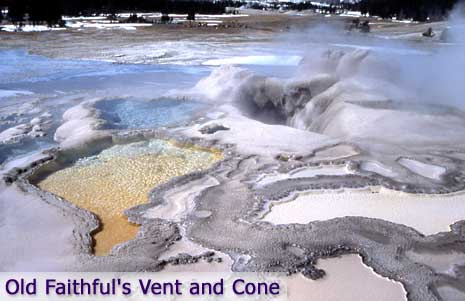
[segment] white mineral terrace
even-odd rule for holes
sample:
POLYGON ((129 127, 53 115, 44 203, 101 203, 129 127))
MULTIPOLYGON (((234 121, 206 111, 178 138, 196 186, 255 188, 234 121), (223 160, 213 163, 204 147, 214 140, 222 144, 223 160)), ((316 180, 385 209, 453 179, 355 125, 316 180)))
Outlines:
MULTIPOLYGON (((402 284, 383 277, 377 274, 369 267, 365 265, 359 255, 347 255, 337 258, 323 259, 318 262, 317 267, 325 270, 326 274, 324 278, 315 281, 306 278, 301 274, 294 275, 285 279, 287 283, 289 301, 304 301, 308 300, 323 301, 332 301, 340 300, 341 294, 344 295, 344 301, 372 300, 389 301, 394 300, 398 301, 402 300, 406 300, 406 294, 402 284), (366 287, 372 288, 367 291, 366 287)), ((223 260, 221 263, 207 263, 203 261, 194 264, 186 265, 170 265, 165 268, 165 272, 213 272, 227 272, 231 271, 232 261, 228 256, 220 253, 223 260)), ((184 251, 202 250, 206 250, 192 243, 187 243, 188 248, 184 251)))
POLYGON ((265 174, 260 177, 257 182, 257 186, 264 186, 279 181, 287 179, 302 178, 312 178, 321 175, 329 175, 340 176, 350 174, 350 172, 345 165, 339 165, 335 166, 309 167, 298 168, 288 173, 279 173, 265 174))
POLYGON ((386 189, 376 191, 366 190, 362 191, 348 190, 341 192, 321 192, 298 194, 293 200, 280 202, 273 202, 269 213, 265 214, 264 220, 275 224, 286 224, 295 223, 304 224, 314 221, 320 221, 349 216, 359 216, 386 220, 394 223, 407 225, 426 235, 434 234, 440 232, 450 231, 450 225, 465 218, 465 194, 441 195, 416 195, 391 191, 386 189))
POLYGON ((290 292, 289 296, 289 300, 296 301, 305 301, 310 300, 323 301, 330 301, 343 300, 347 301, 370 300, 386 301, 397 300, 406 300, 406 294, 401 284, 380 276, 370 268, 364 265, 359 255, 348 255, 341 257, 322 260, 318 261, 317 267, 325 270, 326 274, 322 280, 314 281, 310 280, 299 274, 292 277, 288 282, 290 292), (340 296, 344 296, 342 300, 340 296))
POLYGON ((402 159, 399 159, 399 163, 410 170, 411 171, 422 176, 429 178, 438 180, 445 173, 446 169, 443 167, 425 163, 416 160, 404 158, 400 158, 402 159))

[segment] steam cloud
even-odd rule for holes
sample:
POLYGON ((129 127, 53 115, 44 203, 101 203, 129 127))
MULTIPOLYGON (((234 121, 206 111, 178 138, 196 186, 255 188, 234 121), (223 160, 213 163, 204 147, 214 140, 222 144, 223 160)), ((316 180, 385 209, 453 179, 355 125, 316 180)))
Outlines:
POLYGON ((350 107, 351 103, 361 103, 365 106, 395 109, 406 107, 410 110, 423 111, 426 106, 431 112, 439 107, 441 111, 465 108, 465 24, 463 20, 463 6, 459 5, 451 12, 447 27, 441 36, 442 29, 435 29, 437 37, 423 43, 416 43, 355 35, 349 35, 342 30, 340 26, 320 25, 307 31, 304 36, 311 42, 306 44, 301 42, 304 38, 296 33, 289 34, 281 39, 282 45, 302 45, 304 58, 298 67, 294 76, 287 79, 261 76, 245 69, 229 66, 224 66, 212 72, 210 76, 200 81, 194 90, 200 91, 210 99, 228 101, 237 105, 248 115, 267 123, 281 123, 298 128, 325 133, 329 132, 338 137, 347 137, 347 133, 335 132, 333 123, 356 122, 352 115, 361 114, 350 107), (336 50, 342 47, 330 47, 337 44, 350 45, 356 50, 336 50), (315 37, 321 38, 320 47, 315 47, 315 37))

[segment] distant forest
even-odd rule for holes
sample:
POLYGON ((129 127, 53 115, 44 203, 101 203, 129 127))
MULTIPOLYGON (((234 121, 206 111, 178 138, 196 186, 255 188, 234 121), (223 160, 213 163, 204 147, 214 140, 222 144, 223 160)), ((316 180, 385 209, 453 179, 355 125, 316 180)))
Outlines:
POLYGON ((51 25, 59 23, 63 15, 88 15, 104 13, 111 14, 120 12, 143 11, 155 11, 165 13, 191 13, 220 14, 225 12, 225 8, 231 6, 239 6, 243 4, 237 1, 181 0, 182 1, 170 0, 44 0, 40 1, 36 0, 0 0, 0 7, 8 7, 8 16, 3 16, 8 18, 15 23, 23 22, 26 14, 28 15, 28 21, 35 23, 46 22, 51 25))
MULTIPOLYGON (((223 13, 226 7, 238 7, 246 4, 247 2, 229 0, 223 1, 199 0, 40 0, 0 0, 0 7, 8 7, 8 16, 3 16, 0 12, 0 20, 6 17, 14 23, 24 22, 27 13, 29 22, 36 23, 46 22, 50 25, 60 23, 63 15, 87 15, 103 13, 111 14, 120 12, 143 11, 156 11, 164 13, 179 13, 192 14, 199 13, 212 14, 223 13)), ((333 5, 326 11, 330 13, 335 12, 337 8, 341 8, 356 10, 385 18, 412 19, 418 21, 442 19, 458 0, 361 0, 355 4, 346 3, 333 5)), ((317 8, 310 2, 292 3, 282 3, 276 4, 276 8, 281 7, 298 10, 317 8)), ((260 2, 247 3, 251 7, 259 9, 265 7, 260 2)))
POLYGON ((361 0, 360 4, 360 9, 364 14, 368 13, 371 15, 379 16, 383 18, 391 18, 395 17, 399 19, 412 19, 416 21, 427 21, 428 19, 435 20, 442 19, 454 6, 459 0, 361 0))

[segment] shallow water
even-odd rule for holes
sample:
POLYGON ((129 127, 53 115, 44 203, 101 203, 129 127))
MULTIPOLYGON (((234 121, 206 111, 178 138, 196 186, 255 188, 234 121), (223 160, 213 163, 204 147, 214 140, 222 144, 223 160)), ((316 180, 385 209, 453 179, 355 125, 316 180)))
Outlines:
POLYGON ((14 144, 13 145, 7 144, 0 144, 0 164, 4 164, 11 159, 30 154, 37 152, 39 150, 43 150, 52 148, 56 145, 50 141, 46 139, 34 140, 35 139, 30 139, 22 143, 19 146, 14 144))
POLYGON ((23 50, 0 50, 0 90, 9 91, 21 91, 29 93, 29 99, 35 94, 64 96, 69 93, 86 93, 90 96, 96 92, 104 92, 104 97, 143 96, 153 98, 173 89, 185 88, 190 87, 202 77, 209 73, 210 68, 199 66, 149 65, 141 64, 116 64, 108 62, 98 61, 60 59, 53 59, 36 55, 31 55, 23 50))
POLYGON ((157 73, 173 71, 194 74, 208 70, 208 68, 192 67, 186 66, 156 65, 134 64, 117 64, 101 61, 62 59, 51 59, 43 56, 28 54, 26 50, 18 49, 16 50, 0 50, 0 56, 2 60, 0 67, 0 83, 14 85, 18 83, 37 83, 45 81, 50 81, 67 80, 71 79, 76 80, 87 77, 94 77, 94 78, 127 74, 148 73, 157 73))
POLYGON ((75 204, 96 214, 100 218, 103 228, 93 236, 96 242, 94 250, 96 255, 105 255, 116 245, 134 238, 138 229, 136 225, 129 223, 124 215, 123 211, 137 205, 148 201, 148 192, 156 186, 166 182, 175 177, 207 168, 223 157, 216 151, 211 152, 192 148, 182 148, 160 139, 123 145, 116 145, 103 151, 98 155, 81 159, 71 166, 57 171, 38 183, 40 188, 51 192, 75 204))
POLYGON ((114 64, 109 62, 62 59, 52 59, 37 55, 30 55, 24 50, 0 50, 0 132, 22 124, 27 125, 35 118, 47 113, 51 116, 50 121, 46 126, 40 125, 46 133, 45 137, 24 137, 13 143, 0 143, 0 163, 28 153, 56 146, 53 140, 55 130, 62 122, 62 114, 72 106, 89 99, 115 99, 117 103, 103 100, 100 104, 111 121, 110 128, 140 128, 170 126, 190 120, 203 108, 200 102, 182 101, 159 97, 172 90, 191 87, 203 76, 208 73, 209 68, 200 66, 144 65, 124 64, 114 64))
POLYGON ((118 129, 137 128, 151 128, 171 125, 187 121, 191 119, 202 110, 206 108, 206 105, 196 101, 187 101, 165 98, 150 101, 122 100, 107 100, 98 102, 95 107, 103 113, 103 118, 110 122, 109 127, 118 129))

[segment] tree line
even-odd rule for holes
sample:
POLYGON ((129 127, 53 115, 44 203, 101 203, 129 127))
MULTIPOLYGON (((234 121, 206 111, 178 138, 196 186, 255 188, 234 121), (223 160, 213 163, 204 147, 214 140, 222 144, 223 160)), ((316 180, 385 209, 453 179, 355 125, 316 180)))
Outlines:
MULTIPOLYGON (((196 14, 194 13, 216 14, 225 12, 225 7, 237 7, 245 4, 244 1, 227 0, 223 1, 201 0, 40 0, 0 0, 0 7, 8 7, 8 19, 14 23, 24 22, 27 15, 27 21, 37 24, 45 22, 50 25, 61 23, 62 15, 88 15, 104 13, 113 14, 124 11, 157 11, 166 14, 171 13, 196 14)), ((363 13, 387 18, 410 19, 421 21, 433 20, 443 18, 458 0, 361 0, 356 3, 340 2, 336 5, 331 5, 324 10, 328 13, 333 13, 338 8, 353 10, 359 10, 363 13)), ((294 10, 314 9, 318 8, 309 0, 296 3, 280 3, 279 6, 294 10)), ((260 9, 265 7, 264 3, 256 2, 248 6, 260 9)), ((5 17, 0 14, 0 18, 5 17)))
POLYGON ((38 24, 44 22, 48 23, 50 25, 56 24, 60 22, 62 17, 62 13, 60 0, 47 0, 45 6, 42 1, 26 0, 14 0, 10 1, 4 1, 7 3, 0 3, 4 6, 8 7, 8 13, 7 17, 14 23, 20 23, 26 20, 26 13, 28 17, 28 20, 34 24, 38 24))
POLYGON ((226 7, 236 7, 242 4, 237 1, 233 1, 185 0, 181 1, 171 0, 44 0, 40 1, 36 0, 0 0, 0 7, 8 7, 8 19, 14 23, 20 23, 26 20, 34 24, 45 23, 52 25, 60 23, 63 15, 68 15, 73 16, 99 14, 103 13, 112 14, 124 11, 132 11, 149 12, 158 11, 166 14, 171 13, 180 13, 184 14, 189 13, 214 14, 224 13, 226 7))
POLYGON ((358 4, 361 12, 364 14, 369 13, 370 15, 377 16, 384 18, 411 19, 422 22, 429 20, 436 20, 443 19, 458 1, 456 0, 376 0, 362 0, 358 4))

